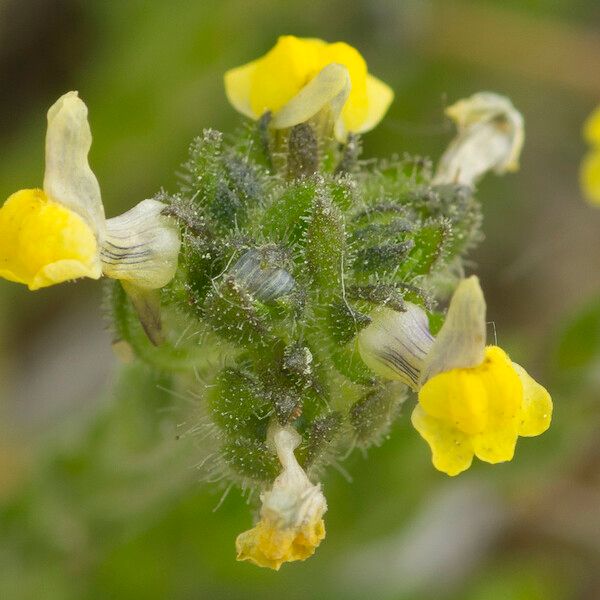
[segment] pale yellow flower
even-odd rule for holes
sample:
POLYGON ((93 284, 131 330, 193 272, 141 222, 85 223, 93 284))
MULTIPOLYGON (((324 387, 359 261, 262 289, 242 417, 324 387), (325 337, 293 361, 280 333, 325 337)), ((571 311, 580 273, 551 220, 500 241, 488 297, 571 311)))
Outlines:
POLYGON ((274 481, 271 489, 261 495, 262 504, 259 523, 253 528, 240 534, 236 539, 237 559, 241 561, 249 561, 259 566, 278 570, 284 562, 304 560, 312 556, 325 535, 323 515, 328 508, 319 484, 313 485, 297 461, 294 452, 301 440, 300 435, 290 426, 283 427, 276 425, 269 433, 282 466, 282 472, 274 481))
POLYGON ((280 36, 275 46, 265 55, 247 64, 230 70, 225 75, 226 94, 231 104, 241 113, 253 119, 259 119, 267 110, 272 113, 271 126, 278 129, 290 127, 306 121, 328 107, 335 123, 335 135, 341 141, 345 140, 348 132, 363 133, 375 127, 383 117, 393 99, 393 91, 384 83, 368 73, 366 62, 357 50, 344 42, 330 43, 317 39, 288 36, 280 36))

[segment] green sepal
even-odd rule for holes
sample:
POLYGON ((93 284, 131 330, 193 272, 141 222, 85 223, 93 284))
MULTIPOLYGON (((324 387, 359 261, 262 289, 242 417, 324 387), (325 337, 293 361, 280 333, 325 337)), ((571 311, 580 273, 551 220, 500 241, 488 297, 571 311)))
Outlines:
POLYGON ((370 369, 366 366, 359 354, 355 339, 345 345, 332 348, 331 354, 331 358, 337 370, 354 383, 362 385, 372 385, 374 381, 374 375, 370 369))
POLYGON ((257 304, 249 293, 231 277, 226 277, 216 290, 212 290, 208 295, 204 307, 205 317, 213 330, 223 338, 243 346, 256 348, 268 345, 272 339, 268 323, 258 311, 257 304))
POLYGON ((482 239, 481 227, 482 219, 481 206, 473 195, 473 189, 458 185, 444 185, 418 189, 411 196, 412 205, 423 221, 444 219, 450 223, 452 236, 447 240, 445 251, 445 263, 467 251, 482 239))
POLYGON ((427 222, 412 235, 413 247, 403 260, 394 276, 402 280, 409 276, 426 275, 433 271, 443 260, 448 243, 451 238, 451 225, 449 221, 445 219, 427 222))
POLYGON ((259 383, 249 374, 233 368, 225 368, 218 375, 207 396, 208 403, 214 421, 228 436, 233 437, 239 435, 258 440, 265 440, 268 421, 268 414, 272 409, 266 399, 259 383))
POLYGON ((283 371, 295 380, 296 384, 305 387, 313 380, 313 359, 312 354, 308 348, 298 343, 294 343, 285 347, 283 354, 283 359, 282 363, 283 371))
POLYGON ((191 199, 197 207, 210 207, 214 199, 219 183, 223 178, 222 156, 223 134, 211 129, 206 129, 201 136, 194 139, 189 148, 189 159, 183 164, 184 171, 181 175, 181 189, 185 196, 191 199))
POLYGON ((364 248, 356 251, 353 266, 355 273, 360 276, 361 274, 382 276, 396 271, 397 267, 401 264, 406 261, 414 247, 414 240, 407 240, 402 242, 385 244, 364 248))
POLYGON ((311 425, 307 432, 305 441, 296 452, 297 457, 301 465, 304 469, 308 469, 316 463, 328 449, 336 436, 340 431, 342 423, 342 416, 339 412, 335 411, 313 420, 311 425))
POLYGON ((141 324, 136 311, 119 281, 110 280, 105 287, 105 304, 110 312, 112 319, 114 340, 112 345, 125 351, 120 354, 132 353, 136 357, 160 371, 183 371, 191 368, 193 364, 198 362, 198 354, 192 348, 182 345, 175 347, 167 337, 160 346, 156 346, 150 341, 141 324))
POLYGON ((284 241, 290 244, 298 243, 302 238, 306 229, 306 220, 317 192, 317 182, 313 179, 306 179, 292 183, 285 188, 279 197, 275 198, 271 205, 266 209, 262 219, 261 230, 264 237, 275 241, 284 241))
POLYGON ((317 139, 313 129, 308 123, 302 123, 291 128, 288 139, 287 168, 288 177, 291 179, 300 179, 311 176, 318 171, 319 165, 319 156, 317 139))
POLYGON ((225 233, 244 224, 249 206, 256 205, 264 195, 262 184, 261 169, 246 156, 224 147, 222 134, 213 130, 205 130, 202 136, 195 139, 190 148, 189 159, 184 165, 181 188, 185 198, 191 203, 200 209, 202 214, 208 217, 218 231, 225 233))
POLYGON ((270 450, 265 442, 238 436, 236 439, 225 444, 222 448, 222 457, 226 463, 236 475, 244 480, 249 480, 253 483, 271 483, 281 470, 281 466, 275 454, 270 450))
POLYGON ((348 287, 346 291, 348 297, 355 300, 359 300, 376 305, 383 305, 394 310, 401 311, 405 310, 404 295, 395 285, 380 284, 358 285, 348 287))
POLYGON ((365 327, 370 324, 372 320, 368 315, 363 313, 342 299, 338 299, 330 304, 327 319, 328 328, 331 338, 336 342, 341 345, 348 343, 365 327))
POLYGON ((356 441, 359 446, 366 447, 381 442, 389 432, 392 424, 399 413, 400 407, 406 395, 406 387, 393 381, 384 387, 379 388, 368 393, 354 404, 349 411, 349 418, 356 435, 356 441))
POLYGON ((340 176, 332 180, 327 180, 326 185, 327 189, 332 201, 340 210, 345 211, 349 210, 357 202, 356 191, 356 187, 352 179, 347 176, 340 176))
POLYGON ((354 172, 356 170, 358 159, 362 151, 362 141, 360 136, 350 133, 346 142, 342 150, 341 158, 335 170, 335 174, 338 175, 354 172))
POLYGON ((222 270, 225 261, 225 257, 228 249, 224 246, 219 246, 212 238, 184 235, 182 241, 181 261, 186 269, 183 285, 184 293, 181 299, 183 303, 182 308, 190 310, 198 317, 203 317, 203 306, 208 292, 213 289, 212 281, 222 270))
POLYGON ((305 260, 307 271, 307 276, 310 280, 313 288, 318 290, 322 295, 328 295, 341 289, 342 281, 343 259, 345 247, 345 230, 343 217, 339 208, 332 203, 328 195, 321 193, 315 197, 307 226, 305 238, 305 260))
POLYGON ((438 333, 442 326, 445 320, 445 315, 442 313, 434 311, 428 311, 427 313, 430 333, 434 336, 438 333))

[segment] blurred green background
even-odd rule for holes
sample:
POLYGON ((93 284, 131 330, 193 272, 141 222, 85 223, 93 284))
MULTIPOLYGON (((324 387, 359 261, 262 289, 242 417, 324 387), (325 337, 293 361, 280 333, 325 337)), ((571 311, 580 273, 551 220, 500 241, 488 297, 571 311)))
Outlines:
POLYGON ((101 308, 102 286, 91 280, 30 293, 16 284, 0 281, 0 598, 8 600, 324 598, 503 600, 596 600, 600 593, 600 212, 585 204, 578 189, 578 165, 584 151, 580 125, 600 100, 600 3, 596 0, 292 0, 186 0, 156 1, 0 0, 0 196, 42 184, 45 112, 60 94, 76 88, 89 106, 94 142, 90 160, 101 184, 108 217, 116 215, 163 187, 173 189, 190 140, 208 126, 231 132, 240 121, 223 94, 222 72, 263 54, 282 33, 347 41, 361 50, 372 72, 394 87, 397 97, 385 121, 363 139, 366 157, 406 152, 438 158, 454 132, 442 113, 445 105, 482 89, 507 94, 525 115, 527 138, 520 172, 503 178, 487 177, 478 190, 484 207, 486 240, 472 255, 473 268, 480 274, 500 344, 552 391, 556 412, 551 430, 539 439, 521 439, 514 462, 496 466, 478 464, 456 480, 432 470, 428 450, 403 416, 381 448, 353 455, 325 478, 328 536, 313 559, 270 572, 234 561, 234 536, 251 525, 251 513, 241 492, 202 481, 202 421, 192 393, 172 393, 172 382, 133 365, 120 377, 101 308))

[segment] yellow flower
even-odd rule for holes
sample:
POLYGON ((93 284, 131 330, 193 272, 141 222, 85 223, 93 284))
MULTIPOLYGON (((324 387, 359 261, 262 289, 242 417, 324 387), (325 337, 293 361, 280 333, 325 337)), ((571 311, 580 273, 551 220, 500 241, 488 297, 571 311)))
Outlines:
POLYGON ((175 224, 161 214, 165 206, 156 200, 144 200, 122 216, 106 220, 98 183, 89 166, 87 158, 92 139, 87 117, 87 107, 78 97, 77 92, 69 92, 61 97, 49 110, 46 140, 46 166, 43 189, 23 189, 11 195, 0 209, 0 277, 24 284, 33 290, 82 277, 99 278, 102 274, 123 281, 136 298, 169 282, 175 273, 180 245, 179 233, 175 224))
POLYGON ((344 141, 348 132, 363 133, 375 127, 384 116, 393 98, 393 91, 384 83, 368 73, 366 62, 356 49, 343 42, 329 44, 318 39, 281 36, 274 47, 264 56, 245 65, 229 70, 224 77, 227 97, 236 110, 253 119, 258 119, 268 110, 274 115, 270 125, 278 129, 290 127, 306 121, 325 108, 330 108, 335 125, 335 134, 340 141, 344 141))
POLYGON ((412 424, 431 447, 433 464, 439 470, 454 476, 470 467, 474 455, 488 463, 510 461, 513 457, 518 436, 538 436, 550 426, 552 407, 550 395, 519 366, 513 363, 502 349, 496 346, 488 346, 485 351, 484 361, 479 365, 469 368, 459 368, 440 373, 426 382, 419 392, 419 401, 412 415, 412 424))
POLYGON ((278 570, 284 562, 292 562, 309 558, 325 536, 325 528, 322 516, 328 508, 319 484, 313 485, 295 458, 294 452, 301 440, 299 435, 291 426, 283 427, 277 425, 270 433, 273 442, 283 469, 281 473, 274 481, 270 490, 261 495, 262 504, 259 523, 253 528, 240 534, 236 541, 237 559, 241 561, 247 560, 259 566, 278 570))
POLYGON ((459 101, 447 108, 446 113, 456 124, 458 131, 456 136, 442 156, 433 179, 433 184, 461 184, 472 188, 484 174, 492 169, 497 174, 518 170, 519 160, 524 141, 524 128, 522 115, 517 111, 508 98, 491 92, 481 92, 459 101))
POLYGON ((549 427, 552 413, 552 401, 547 391, 530 377, 520 365, 513 363, 502 349, 496 346, 485 346, 486 331, 485 302, 477 277, 470 277, 460 283, 452 298, 444 324, 435 339, 428 332, 425 312, 412 304, 404 313, 381 308, 373 316, 373 322, 359 334, 359 350, 366 364, 381 376, 402 381, 418 392, 418 403, 412 414, 412 424, 431 447, 433 466, 449 475, 456 475, 470 467, 474 455, 485 462, 494 463, 512 460, 518 436, 538 436, 549 427))
POLYGON ((592 147, 592 148, 583 159, 580 171, 580 182, 584 195, 589 202, 596 205, 600 205, 600 106, 590 115, 584 126, 584 136, 586 140, 592 147))

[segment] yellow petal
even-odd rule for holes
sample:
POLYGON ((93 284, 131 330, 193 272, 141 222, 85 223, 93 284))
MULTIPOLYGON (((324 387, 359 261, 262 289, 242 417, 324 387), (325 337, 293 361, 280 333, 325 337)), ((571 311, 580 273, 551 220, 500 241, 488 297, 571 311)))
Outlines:
POLYGON ((271 121, 271 126, 277 129, 289 128, 307 121, 325 109, 330 112, 325 116, 335 123, 347 100, 350 89, 350 81, 347 68, 342 65, 333 63, 326 66, 288 102, 276 113, 271 121))
POLYGON ((437 336, 433 345, 426 358, 421 376, 421 384, 425 383, 436 374, 459 368, 475 367, 483 363, 485 354, 486 326, 486 304, 477 276, 472 276, 462 280, 457 287, 452 297, 444 323, 437 336))
POLYGON ((600 106, 598 106, 587 119, 584 125, 584 129, 583 133, 585 138, 591 145, 598 146, 600 145, 600 106))
POLYGON ((508 98, 489 92, 481 92, 460 101, 447 108, 446 114, 456 122, 458 131, 456 136, 442 156, 433 179, 433 184, 450 184, 459 183, 472 188, 487 171, 492 170, 497 174, 518 170, 520 154, 524 143, 524 124, 522 115, 517 111, 508 98))
POLYGON ((486 357, 482 366, 472 370, 479 374, 486 389, 486 404, 487 421, 485 429, 472 438, 475 455, 481 460, 491 463, 495 463, 512 460, 518 435, 519 423, 523 398, 523 388, 519 377, 506 353, 500 348, 496 346, 488 346, 486 350, 486 357))
POLYGON ((489 427, 485 432, 471 437, 474 453, 481 460, 493 464, 513 460, 518 434, 514 423, 510 421, 500 424, 496 427, 489 427))
POLYGON ((414 389, 418 389, 418 383, 424 360, 434 340, 429 332, 427 314, 418 306, 407 302, 403 312, 390 309, 382 306, 375 309, 369 315, 372 321, 367 327, 363 328, 357 337, 357 345, 361 358, 370 369, 383 378, 400 381, 414 389))
POLYGON ((514 368, 521 381, 523 388, 523 399, 520 416, 519 431, 519 435, 528 437, 540 435, 549 428, 552 416, 553 405, 551 397, 547 390, 533 379, 520 365, 513 363, 514 368))
POLYGON ((414 427, 430 446, 432 453, 432 461, 435 468, 451 476, 455 476, 469 468, 472 462, 473 451, 469 437, 445 421, 428 415, 418 403, 413 411, 411 419, 414 427))
POLYGON ((488 392, 484 381, 476 369, 453 369, 453 370, 436 375, 423 386, 419 393, 419 403, 428 415, 444 421, 468 435, 479 433, 486 428, 488 420, 488 392))
POLYGON ((584 195, 589 202, 596 205, 600 205, 600 151, 595 150, 588 153, 584 158, 581 165, 580 174, 580 183, 584 195))
POLYGON ((167 205, 155 200, 147 198, 122 215, 107 220, 105 226, 105 234, 100 250, 103 271, 106 276, 116 279, 127 281, 140 288, 157 289, 165 286, 174 276, 177 269, 178 259, 181 242, 179 228, 171 218, 162 214, 167 205))
POLYGON ((359 127, 354 131, 357 133, 363 133, 371 130, 379 123, 386 113, 394 98, 394 92, 389 86, 379 79, 371 75, 367 75, 366 82, 366 87, 368 103, 367 112, 359 127))
POLYGON ((258 117, 268 110, 275 112, 279 110, 301 90, 322 68, 319 59, 319 50, 325 43, 319 40, 306 40, 290 36, 281 36, 274 47, 264 56, 256 61, 251 77, 250 96, 249 100, 254 116, 258 117))
POLYGON ((435 375, 419 391, 419 405, 424 415, 437 422, 438 430, 455 430, 466 436, 475 455, 486 462, 495 463, 512 459, 518 435, 523 401, 523 386, 517 373, 505 352, 498 347, 490 346, 485 349, 485 358, 481 365, 471 368, 455 369, 435 375))
POLYGON ((351 90, 342 112, 342 118, 347 131, 358 132, 367 118, 369 107, 369 99, 367 93, 367 66, 365 60, 355 48, 343 42, 338 42, 324 46, 322 50, 320 59, 323 66, 332 63, 342 64, 348 71, 351 83, 351 90))
POLYGON ((0 210, 0 277, 28 285, 29 289, 33 290, 82 277, 99 278, 101 274, 97 243, 93 232, 80 216, 60 204, 49 199, 42 190, 26 189, 11 195, 0 210))
POLYGON ((225 89, 228 100, 237 111, 250 118, 257 118, 261 116, 254 113, 250 102, 250 98, 253 75, 258 61, 253 61, 245 65, 228 70, 224 76, 225 89))
POLYGON ((271 425, 267 435, 268 443, 274 446, 282 466, 282 471, 274 481, 271 489, 261 494, 261 519, 255 527, 239 535, 236 540, 237 559, 249 561, 259 566, 278 570, 283 563, 306 559, 311 556, 326 534, 322 516, 328 508, 319 484, 313 485, 296 459, 294 452, 303 439, 292 426, 281 426, 277 423, 271 425))
POLYGON ((320 519, 300 528, 280 529, 270 521, 262 520, 253 528, 240 534, 236 540, 237 560, 251 562, 255 565, 278 570, 284 562, 302 561, 313 555, 316 549, 325 536, 325 528, 324 521, 320 519))

